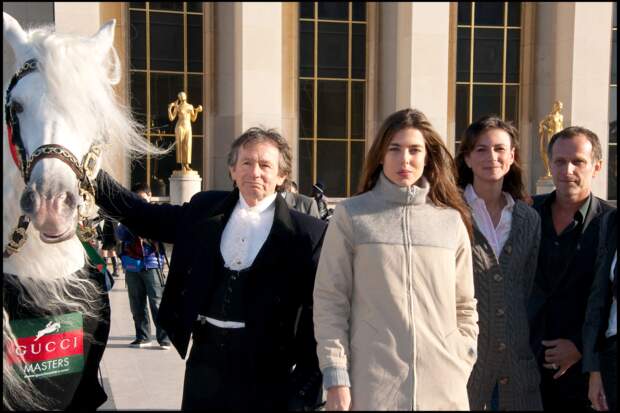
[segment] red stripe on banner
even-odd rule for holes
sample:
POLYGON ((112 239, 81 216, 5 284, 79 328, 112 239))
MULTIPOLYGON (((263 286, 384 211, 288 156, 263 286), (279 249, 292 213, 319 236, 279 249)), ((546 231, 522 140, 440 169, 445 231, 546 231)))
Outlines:
MULTIPOLYGON (((83 330, 79 329, 62 333, 45 335, 36 340, 36 336, 25 337, 17 339, 18 345, 16 350, 17 354, 22 355, 27 363, 47 360, 70 356, 83 355, 83 330)), ((9 358, 15 358, 15 356, 9 358)))

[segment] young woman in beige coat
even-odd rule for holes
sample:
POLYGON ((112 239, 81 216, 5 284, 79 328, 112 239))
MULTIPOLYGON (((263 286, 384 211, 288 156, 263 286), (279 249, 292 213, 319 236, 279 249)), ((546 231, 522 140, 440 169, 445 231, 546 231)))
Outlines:
POLYGON ((540 239, 540 219, 538 213, 524 202, 527 198, 523 183, 519 157, 518 132, 512 125, 495 116, 486 116, 468 126, 464 134, 456 159, 458 182, 471 209, 474 220, 474 233, 472 250, 475 288, 479 318, 478 358, 468 384, 471 410, 543 410, 539 388, 540 378, 536 361, 530 347, 527 305, 536 272, 540 239))
POLYGON ((468 410, 467 381, 476 358, 477 318, 470 245, 471 217, 456 185, 454 162, 437 133, 422 112, 406 108, 393 114, 384 121, 366 159, 359 195, 341 202, 336 209, 327 231, 317 273, 314 292, 314 321, 318 355, 326 389, 328 410, 468 410))

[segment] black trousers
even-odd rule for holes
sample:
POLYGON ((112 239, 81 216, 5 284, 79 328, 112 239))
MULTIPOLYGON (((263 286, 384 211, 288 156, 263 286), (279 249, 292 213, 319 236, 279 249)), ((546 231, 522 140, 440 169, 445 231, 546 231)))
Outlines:
POLYGON ((254 387, 247 379, 247 350, 252 344, 244 340, 245 328, 236 329, 222 328, 206 323, 202 326, 195 327, 193 335, 193 344, 186 366, 182 405, 181 410, 248 411, 252 409, 255 393, 254 387))
POLYGON ((604 348, 600 355, 600 362, 601 374, 604 388, 608 405, 610 411, 617 411, 617 350, 616 334, 614 336, 605 340, 604 348))
POLYGON ((588 373, 581 373, 581 363, 572 366, 565 374, 557 379, 553 379, 553 375, 558 371, 543 368, 541 372, 541 382, 540 387, 543 406, 543 411, 573 411, 592 412, 591 405, 588 396, 588 373))

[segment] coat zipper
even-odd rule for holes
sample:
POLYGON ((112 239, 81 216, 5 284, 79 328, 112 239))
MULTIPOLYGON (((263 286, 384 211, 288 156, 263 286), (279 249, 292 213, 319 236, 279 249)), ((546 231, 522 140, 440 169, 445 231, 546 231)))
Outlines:
POLYGON ((413 383, 411 403, 411 410, 415 410, 416 390, 417 386, 416 367, 415 361, 416 357, 415 320, 414 322, 413 305, 413 291, 412 280, 413 276, 411 251, 408 213, 408 209, 411 207, 411 203, 415 194, 415 187, 409 187, 407 195, 407 202, 403 210, 404 217, 403 220, 403 228, 405 240, 405 249, 407 264, 407 277, 409 312, 411 322, 412 336, 412 373, 413 383))

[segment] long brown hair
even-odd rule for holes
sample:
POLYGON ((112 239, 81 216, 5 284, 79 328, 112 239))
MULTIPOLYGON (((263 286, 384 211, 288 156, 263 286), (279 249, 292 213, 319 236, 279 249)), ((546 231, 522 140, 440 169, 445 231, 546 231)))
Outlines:
POLYGON ((514 161, 506 175, 503 177, 502 191, 509 193, 516 200, 526 201, 529 197, 524 186, 522 176, 522 169, 520 164, 520 160, 517 129, 509 122, 504 121, 500 118, 494 115, 487 115, 470 124, 466 130, 460 145, 458 153, 455 160, 458 174, 457 183, 459 187, 463 189, 469 184, 473 184, 474 177, 472 169, 468 167, 465 161, 465 157, 469 155, 474 148, 479 137, 488 130, 497 129, 505 131, 510 136, 511 148, 514 148, 514 161))
POLYGON ((453 158, 442 141, 440 135, 434 129, 424 114, 419 110, 408 108, 393 113, 383 122, 367 155, 358 190, 358 194, 370 191, 376 184, 383 169, 382 164, 389 145, 394 135, 401 130, 411 128, 419 130, 424 137, 426 153, 425 165, 423 175, 430 183, 429 199, 437 206, 454 208, 459 212, 471 239, 472 235, 472 224, 470 212, 459 191, 455 181, 456 170, 453 158))

